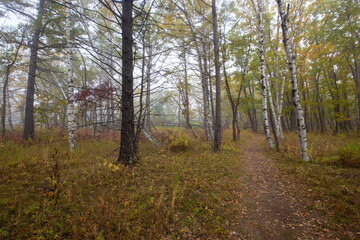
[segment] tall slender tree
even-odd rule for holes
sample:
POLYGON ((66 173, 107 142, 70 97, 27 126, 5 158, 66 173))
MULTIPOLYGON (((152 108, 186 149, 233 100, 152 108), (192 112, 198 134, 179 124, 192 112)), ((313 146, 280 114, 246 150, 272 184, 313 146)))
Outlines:
POLYGON ((212 0, 212 4, 213 36, 214 46, 215 66, 215 70, 216 92, 216 112, 215 116, 214 133, 214 151, 220 151, 221 149, 221 140, 222 135, 221 124, 221 96, 220 75, 220 68, 219 47, 219 38, 218 29, 217 16, 216 1, 212 0))
MULTIPOLYGON (((6 128, 5 124, 6 120, 6 111, 7 109, 9 113, 11 113, 10 104, 9 92, 9 88, 8 86, 10 73, 12 68, 16 62, 19 55, 19 51, 23 43, 25 30, 21 40, 17 45, 14 56, 11 62, 6 66, 6 70, 4 83, 3 88, 3 104, 1 120, 2 127, 2 131, 1 136, 4 141, 5 138, 6 128)), ((8 114, 9 123, 10 127, 12 127, 11 116, 12 115, 8 114)))
POLYGON ((259 48, 260 66, 261 82, 260 80, 261 85, 262 105, 263 120, 263 124, 265 133, 269 146, 271 149, 275 147, 273 140, 272 141, 269 125, 268 109, 267 94, 267 82, 265 68, 265 58, 264 37, 263 18, 263 0, 259 0, 258 3, 258 10, 256 11, 256 6, 254 2, 253 1, 253 5, 257 15, 258 22, 259 42, 259 48))
POLYGON ((35 23, 35 30, 32 39, 29 44, 31 53, 30 54, 30 61, 28 75, 27 90, 26 97, 25 116, 23 138, 26 140, 34 138, 34 104, 35 82, 36 75, 38 56, 38 52, 40 39, 40 35, 42 30, 43 24, 43 18, 46 0, 39 0, 39 3, 37 17, 35 23))
POLYGON ((68 76, 67 91, 68 89, 67 96, 67 100, 68 104, 67 107, 68 129, 69 146, 71 151, 73 151, 75 147, 76 142, 75 139, 75 134, 76 124, 75 117, 74 98, 75 100, 74 91, 73 68, 74 63, 73 58, 73 43, 71 33, 71 23, 70 16, 71 0, 68 0, 66 8, 66 24, 65 29, 66 27, 66 32, 67 48, 66 46, 68 65, 68 76))
POLYGON ((301 158, 306 161, 309 161, 309 156, 307 148, 307 141, 305 121, 301 104, 299 92, 297 82, 297 77, 295 61, 296 57, 293 53, 293 48, 289 32, 289 20, 288 13, 285 12, 284 4, 283 0, 276 0, 278 6, 278 10, 281 20, 281 24, 283 35, 283 42, 286 54, 291 78, 292 92, 292 97, 296 112, 299 135, 300 150, 301 158))

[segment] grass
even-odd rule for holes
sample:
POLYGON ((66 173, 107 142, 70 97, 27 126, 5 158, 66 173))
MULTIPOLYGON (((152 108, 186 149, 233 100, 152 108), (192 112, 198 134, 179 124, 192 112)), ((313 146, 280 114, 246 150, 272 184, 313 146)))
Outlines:
POLYGON ((66 135, 59 130, 53 130, 39 134, 36 140, 30 143, 19 141, 2 143, 0 150, 0 239, 186 239, 193 238, 218 239, 228 239, 242 211, 239 187, 242 183, 240 176, 244 175, 241 158, 240 143, 231 143, 229 134, 225 133, 224 150, 220 153, 213 153, 211 145, 202 138, 195 139, 188 133, 182 132, 178 138, 168 137, 178 133, 174 130, 158 130, 161 138, 170 139, 166 145, 161 148, 156 148, 144 140, 140 141, 138 162, 130 168, 115 164, 119 138, 117 134, 102 135, 92 141, 86 132, 78 132, 78 144, 74 153, 68 151, 66 135))
MULTIPOLYGON (((246 186, 250 180, 242 159, 241 146, 253 136, 250 132, 243 131, 240 142, 234 144, 231 140, 231 132, 224 132, 222 153, 213 153, 212 145, 204 140, 203 133, 197 131, 198 139, 185 130, 178 131, 174 128, 158 129, 157 137, 165 143, 161 148, 156 148, 144 139, 140 140, 138 160, 135 165, 128 167, 116 164, 120 136, 116 133, 100 134, 92 140, 88 131, 78 131, 77 136, 78 143, 74 153, 69 153, 66 132, 56 129, 40 132, 33 142, 20 141, 20 134, 11 137, 16 140, 0 143, 0 239, 233 239, 233 231, 243 231, 242 220, 247 214, 246 203, 242 200, 246 194, 246 186)), ((319 210, 329 217, 329 228, 334 229, 346 239, 355 239, 353 233, 360 232, 360 170, 357 165, 360 140, 355 136, 308 135, 308 142, 311 161, 307 163, 299 160, 298 137, 294 134, 288 134, 283 145, 281 153, 270 152, 271 156, 276 159, 283 174, 290 175, 299 180, 298 188, 302 199, 310 199, 306 208, 319 210)))
POLYGON ((337 136, 329 135, 319 135, 310 133, 308 136, 308 148, 311 159, 308 163, 299 160, 299 151, 298 136, 295 134, 288 134, 285 141, 282 144, 282 152, 278 153, 271 153, 272 157, 278 160, 278 166, 282 169, 284 174, 289 174, 299 179, 301 183, 298 187, 303 190, 312 201, 308 203, 308 209, 314 208, 329 216, 329 225, 343 234, 344 239, 356 239, 353 233, 360 232, 360 166, 358 165, 360 157, 360 140, 358 136, 347 136, 341 135, 337 136), (313 204, 315 199, 316 204, 313 204))

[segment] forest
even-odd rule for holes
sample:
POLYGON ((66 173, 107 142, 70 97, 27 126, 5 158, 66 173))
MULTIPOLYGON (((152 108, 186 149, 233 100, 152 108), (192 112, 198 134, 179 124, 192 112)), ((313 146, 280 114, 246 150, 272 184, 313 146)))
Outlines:
POLYGON ((0 5, 0 110, 1 117, 0 162, 0 239, 259 239, 360 239, 360 0, 81 0, 1 0, 0 5))

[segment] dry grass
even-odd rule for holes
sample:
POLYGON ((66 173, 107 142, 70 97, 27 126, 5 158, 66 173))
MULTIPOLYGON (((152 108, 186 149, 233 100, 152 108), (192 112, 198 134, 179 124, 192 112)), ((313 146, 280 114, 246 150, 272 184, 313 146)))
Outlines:
POLYGON ((360 156, 360 137, 339 135, 341 136, 326 135, 308 134, 308 141, 309 153, 312 159, 307 163, 299 160, 299 149, 298 138, 296 134, 288 134, 285 140, 282 144, 282 153, 271 153, 272 157, 278 160, 279 166, 283 171, 284 174, 289 174, 301 180, 301 184, 298 187, 303 190, 312 201, 308 204, 309 210, 313 208, 321 211, 326 215, 330 216, 330 227, 344 233, 348 233, 348 236, 352 236, 351 232, 360 232, 360 169, 357 164, 360 156))
MULTIPOLYGON (((232 227, 231 223, 237 219, 242 204, 236 201, 238 189, 241 185, 242 165, 239 143, 235 144, 230 141, 229 134, 225 133, 224 150, 220 153, 213 153, 211 145, 201 138, 195 139, 188 133, 182 132, 181 138, 187 143, 187 148, 172 152, 167 144, 159 149, 142 140, 139 147, 139 160, 134 166, 128 167, 114 164, 117 156, 117 151, 113 152, 119 145, 117 135, 109 135, 88 141, 86 133, 80 133, 78 145, 74 153, 68 153, 66 137, 58 129, 40 134, 36 140, 29 144, 21 141, 5 143, 0 150, 0 238, 5 239, 190 239, 198 237, 209 239, 229 238, 232 227), (58 168, 54 167, 57 161, 58 168)), ((159 130, 162 137, 171 139, 174 130, 159 130)))
MULTIPOLYGON (((249 173, 245 172, 244 162, 241 158, 241 145, 252 137, 252 133, 246 131, 242 132, 241 141, 235 144, 231 140, 231 132, 224 132, 223 151, 219 153, 213 153, 211 144, 205 141, 205 136, 201 131, 197 131, 197 140, 189 131, 173 129, 158 129, 158 136, 165 144, 159 149, 142 139, 139 148, 139 158, 137 163, 129 168, 116 164, 119 134, 115 133, 101 133, 94 139, 89 139, 89 132, 83 131, 77 133, 78 145, 74 154, 68 151, 66 132, 57 129, 39 133, 35 140, 29 143, 21 140, 15 140, 0 144, 0 239, 208 239, 232 239, 232 231, 241 231, 241 218, 247 215, 243 200, 246 195, 245 184, 249 184, 249 173)), ((317 209, 331 216, 330 227, 341 233, 347 231, 356 232, 360 225, 360 169, 349 166, 344 157, 349 155, 356 162, 359 139, 355 137, 309 135, 309 148, 312 160, 307 164, 299 160, 297 136, 293 134, 287 136, 280 153, 271 152, 272 157, 278 159, 279 166, 283 173, 302 180, 298 187, 307 194, 301 197, 317 200, 309 202, 308 207, 317 209)), ((21 133, 13 133, 13 139, 20 139, 21 133)))

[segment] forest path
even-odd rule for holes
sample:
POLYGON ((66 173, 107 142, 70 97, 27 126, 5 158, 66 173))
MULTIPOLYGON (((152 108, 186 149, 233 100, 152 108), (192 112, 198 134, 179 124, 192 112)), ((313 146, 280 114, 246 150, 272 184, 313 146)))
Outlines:
POLYGON ((246 187, 247 196, 244 198, 247 209, 247 217, 243 219, 241 232, 245 235, 241 239, 257 239, 261 240, 268 239, 274 239, 278 240, 287 239, 337 239, 331 231, 325 227, 327 224, 325 218, 315 211, 307 209, 305 203, 306 195, 298 190, 296 180, 280 172, 273 160, 265 156, 266 148, 263 143, 265 139, 262 135, 256 134, 242 147, 243 155, 246 165, 248 176, 248 183, 246 187))

